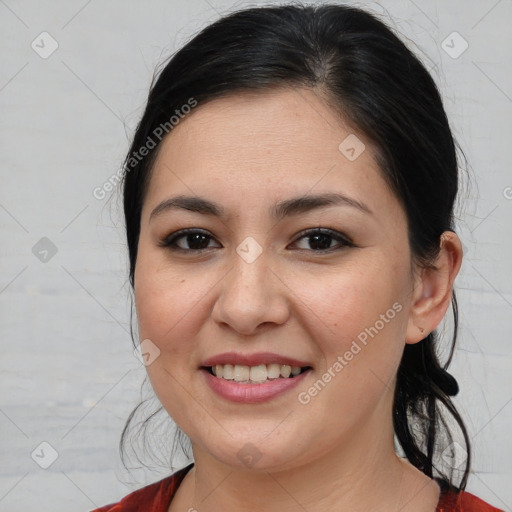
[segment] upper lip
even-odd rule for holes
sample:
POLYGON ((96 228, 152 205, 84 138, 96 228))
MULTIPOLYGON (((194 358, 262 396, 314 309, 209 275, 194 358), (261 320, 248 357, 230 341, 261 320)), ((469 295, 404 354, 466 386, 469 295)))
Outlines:
POLYGON ((274 364, 289 365, 293 367, 301 367, 312 366, 308 363, 291 357, 268 352, 264 352, 249 354, 245 354, 234 352, 228 352, 213 356, 205 360, 201 364, 202 367, 211 367, 217 365, 224 365, 228 364, 237 365, 255 366, 263 364, 274 364))

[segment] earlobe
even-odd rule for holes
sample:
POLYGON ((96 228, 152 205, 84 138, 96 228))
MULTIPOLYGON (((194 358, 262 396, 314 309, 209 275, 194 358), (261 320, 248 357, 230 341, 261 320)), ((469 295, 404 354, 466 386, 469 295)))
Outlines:
POLYGON ((445 231, 440 238, 440 248, 439 253, 432 265, 419 270, 413 294, 406 335, 406 343, 411 344, 417 343, 424 339, 431 332, 435 330, 441 321, 450 305, 454 281, 459 271, 462 260, 462 246, 459 238, 454 232, 445 231))

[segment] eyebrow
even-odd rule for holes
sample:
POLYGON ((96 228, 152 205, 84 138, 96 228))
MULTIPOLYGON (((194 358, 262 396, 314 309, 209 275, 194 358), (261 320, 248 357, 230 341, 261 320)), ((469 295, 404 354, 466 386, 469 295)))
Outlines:
MULTIPOLYGON (((324 193, 326 194, 304 195, 282 201, 274 205, 271 209, 270 213, 274 219, 280 220, 286 217, 305 213, 319 208, 331 206, 348 206, 359 210, 367 214, 373 215, 370 209, 363 203, 353 198, 337 193, 324 193)), ((168 211, 176 209, 181 209, 206 215, 215 216, 221 218, 226 218, 227 214, 225 210, 222 206, 198 196, 180 196, 169 198, 163 201, 154 208, 150 215, 149 221, 158 216, 168 211)))

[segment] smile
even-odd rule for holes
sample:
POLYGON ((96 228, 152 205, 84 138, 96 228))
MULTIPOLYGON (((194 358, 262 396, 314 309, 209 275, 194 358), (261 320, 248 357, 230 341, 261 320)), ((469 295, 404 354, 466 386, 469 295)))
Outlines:
POLYGON ((278 379, 283 379, 294 378, 311 367, 292 366, 285 364, 280 364, 274 363, 272 364, 261 364, 253 366, 234 364, 219 364, 206 368, 210 373, 220 379, 246 384, 253 383, 262 383, 278 379))

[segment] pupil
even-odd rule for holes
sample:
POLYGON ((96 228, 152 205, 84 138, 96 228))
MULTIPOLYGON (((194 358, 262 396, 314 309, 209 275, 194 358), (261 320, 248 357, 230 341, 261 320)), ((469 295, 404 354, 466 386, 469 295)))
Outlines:
POLYGON ((328 249, 330 246, 330 235, 322 234, 317 234, 315 235, 311 235, 310 238, 310 246, 314 249, 328 249), (312 243, 311 240, 315 240, 312 243), (316 242, 321 241, 318 243, 316 242))
POLYGON ((197 233, 195 234, 188 234, 187 237, 187 241, 189 245, 190 248, 195 249, 203 249, 207 247, 208 245, 207 236, 203 234, 197 233), (201 238, 203 242, 206 240, 206 244, 201 244, 201 238), (199 241, 199 247, 196 245, 198 241, 199 241))

